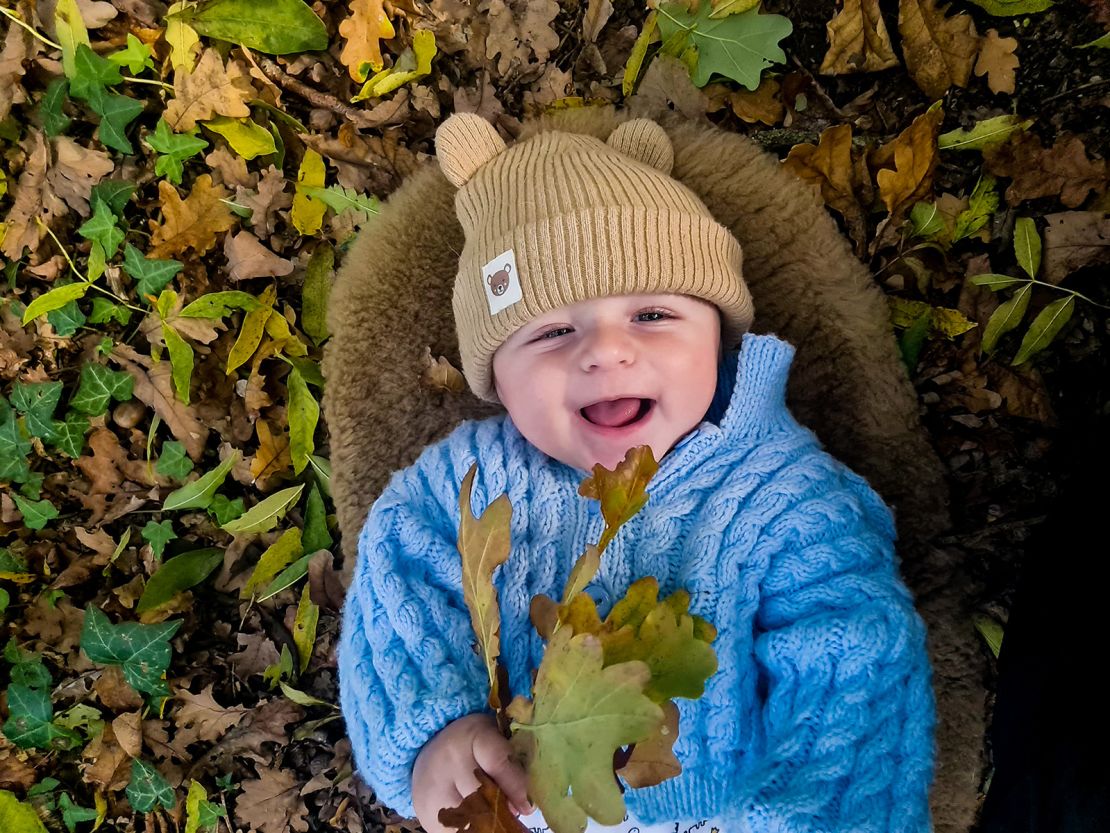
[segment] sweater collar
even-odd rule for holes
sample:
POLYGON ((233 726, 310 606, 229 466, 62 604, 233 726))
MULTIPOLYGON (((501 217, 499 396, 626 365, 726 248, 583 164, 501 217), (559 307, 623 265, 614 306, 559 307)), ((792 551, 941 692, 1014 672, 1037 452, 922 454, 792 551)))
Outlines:
MULTIPOLYGON (((744 334, 739 349, 725 353, 718 367, 718 381, 714 397, 703 420, 676 443, 660 462, 659 469, 651 483, 651 492, 658 494, 678 476, 712 454, 724 443, 733 448, 747 444, 755 444, 766 433, 784 425, 789 416, 785 403, 786 387, 795 349, 790 343, 772 334, 757 334, 749 332, 744 334)), ((550 457, 531 445, 521 434, 507 413, 502 416, 509 446, 523 449, 527 454, 543 456, 545 464, 556 471, 560 480, 566 480, 577 486, 589 473, 550 457)))

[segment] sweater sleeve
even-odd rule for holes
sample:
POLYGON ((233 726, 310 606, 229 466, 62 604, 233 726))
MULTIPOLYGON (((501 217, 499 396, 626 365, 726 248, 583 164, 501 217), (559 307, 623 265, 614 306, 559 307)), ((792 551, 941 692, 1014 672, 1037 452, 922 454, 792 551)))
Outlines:
POLYGON ((895 532, 892 513, 864 479, 822 451, 784 470, 784 487, 775 493, 779 508, 757 542, 757 560, 766 564, 756 622, 754 645, 761 697, 762 756, 753 763, 742 784, 740 808, 752 833, 793 833, 840 830, 922 833, 931 829, 928 800, 933 764, 935 711, 923 623, 900 576, 893 546, 895 532))
POLYGON ((417 755, 426 742, 449 723, 465 715, 487 709, 488 681, 473 645, 475 638, 463 595, 456 525, 438 500, 428 494, 435 483, 441 489, 448 478, 414 468, 397 473, 370 510, 358 542, 358 558, 345 602, 337 654, 341 710, 346 722, 356 766, 379 800, 404 816, 415 817, 412 796, 412 770, 417 755))

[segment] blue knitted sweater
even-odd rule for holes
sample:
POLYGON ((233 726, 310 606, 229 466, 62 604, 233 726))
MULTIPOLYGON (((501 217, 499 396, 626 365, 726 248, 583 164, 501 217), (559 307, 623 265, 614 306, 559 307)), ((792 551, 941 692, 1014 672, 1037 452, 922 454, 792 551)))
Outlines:
MULTIPOLYGON (((674 747, 683 772, 657 786, 626 790, 628 811, 646 826, 668 819, 728 818, 739 831, 854 831, 929 831, 928 792, 933 772, 935 711, 923 623, 898 572, 893 514, 863 478, 829 455, 812 432, 793 420, 784 398, 794 347, 773 335, 748 334, 738 350, 722 358, 716 395, 704 421, 665 455, 648 487, 649 501, 619 532, 603 554, 599 572, 588 588, 603 618, 632 582, 649 574, 659 579, 660 599, 683 587, 691 594, 690 610, 716 625, 718 668, 698 700, 677 699, 681 731, 674 747)), ((529 599, 541 592, 558 599, 574 561, 605 527, 598 502, 576 494, 585 472, 553 459, 528 443, 506 415, 464 422, 394 476, 370 510, 358 543, 359 554, 344 610, 338 653, 340 696, 358 770, 383 803, 412 818, 411 770, 420 748, 450 721, 487 708, 488 685, 464 600, 457 543, 461 481, 473 462, 479 462, 470 505, 476 516, 505 491, 512 503, 510 559, 493 573, 501 611, 501 647, 513 694, 531 696, 530 673, 542 660, 543 643, 529 621, 529 599)))

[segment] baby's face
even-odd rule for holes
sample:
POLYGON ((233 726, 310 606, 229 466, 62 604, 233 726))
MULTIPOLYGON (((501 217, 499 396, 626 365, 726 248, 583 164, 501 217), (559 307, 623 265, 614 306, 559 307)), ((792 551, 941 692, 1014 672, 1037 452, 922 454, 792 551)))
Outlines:
POLYGON ((714 304, 692 296, 673 294, 637 295, 599 297, 550 311, 517 330, 496 351, 493 362, 495 390, 523 437, 546 454, 589 474, 596 462, 613 470, 631 447, 649 444, 657 461, 703 419, 715 395, 720 349, 720 318, 714 304), (624 429, 604 429, 589 422, 580 411, 598 401, 622 396, 654 400, 648 414, 624 429))

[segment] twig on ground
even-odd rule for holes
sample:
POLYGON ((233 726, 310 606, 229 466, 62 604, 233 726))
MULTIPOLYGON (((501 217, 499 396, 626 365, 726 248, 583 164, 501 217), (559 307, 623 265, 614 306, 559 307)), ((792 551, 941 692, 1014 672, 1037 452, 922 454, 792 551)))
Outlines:
POLYGON ((293 92, 317 107, 327 109, 350 121, 359 127, 371 128, 380 126, 378 121, 362 110, 349 106, 331 95, 312 88, 286 73, 275 61, 259 54, 256 58, 258 68, 266 77, 283 89, 293 92))

